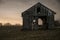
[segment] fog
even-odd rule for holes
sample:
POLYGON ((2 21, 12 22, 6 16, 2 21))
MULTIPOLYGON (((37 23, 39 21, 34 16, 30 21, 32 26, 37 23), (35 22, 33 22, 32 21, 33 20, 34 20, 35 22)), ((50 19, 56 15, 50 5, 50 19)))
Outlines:
POLYGON ((22 20, 21 13, 25 11, 25 10, 29 8, 38 2, 42 3, 42 4, 56 12, 55 19, 56 20, 60 20, 60 0, 0 0, 0 22, 4 23, 8 23, 6 22, 12 23, 13 20, 13 23, 18 23, 22 24, 22 20))

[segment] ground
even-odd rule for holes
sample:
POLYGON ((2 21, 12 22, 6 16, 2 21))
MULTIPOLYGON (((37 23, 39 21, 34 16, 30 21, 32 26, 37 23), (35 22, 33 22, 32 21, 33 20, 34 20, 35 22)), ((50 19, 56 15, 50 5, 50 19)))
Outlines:
POLYGON ((33 31, 21 31, 21 28, 19 27, 8 27, 10 28, 6 27, 0 27, 0 40, 60 40, 60 29, 47 30, 43 30, 33 31))

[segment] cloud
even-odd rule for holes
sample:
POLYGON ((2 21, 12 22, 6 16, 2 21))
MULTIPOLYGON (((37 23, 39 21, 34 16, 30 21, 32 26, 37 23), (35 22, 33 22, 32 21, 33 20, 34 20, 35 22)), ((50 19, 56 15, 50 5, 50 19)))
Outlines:
POLYGON ((5 1, 4 0, 0 0, 0 5, 5 3, 5 1))
POLYGON ((25 2, 36 1, 38 0, 14 0, 16 1, 25 2))
POLYGON ((60 0, 56 0, 56 1, 60 3, 60 0))
POLYGON ((2 3, 2 0, 0 0, 0 3, 2 3))
MULTIPOLYGON (((6 10, 5 13, 7 10, 8 9, 9 9, 9 8, 15 10, 13 12, 18 9, 16 8, 18 8, 20 13, 20 11, 23 11, 26 9, 27 9, 35 4, 35 3, 40 2, 44 5, 52 9, 53 9, 53 12, 54 10, 57 14, 57 18, 59 19, 60 13, 59 15, 60 11, 60 0, 0 0, 0 4, 2 4, 2 9, 5 10, 6 10), (4 4, 3 5, 3 3, 4 3, 4 4), (6 7, 6 8, 5 9, 5 7, 6 7), (15 9, 13 9, 13 8, 14 8, 15 9), (19 8, 20 8, 20 9, 19 10, 19 8)), ((1 11, 1 7, 0 9, 1 11)), ((9 12, 10 10, 8 10, 9 12)))

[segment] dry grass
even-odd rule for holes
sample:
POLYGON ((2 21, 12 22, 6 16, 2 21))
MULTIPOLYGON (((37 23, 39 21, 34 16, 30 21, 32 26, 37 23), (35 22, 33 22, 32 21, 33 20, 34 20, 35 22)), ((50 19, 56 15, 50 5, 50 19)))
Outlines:
POLYGON ((45 30, 33 31, 21 31, 21 30, 17 28, 16 30, 13 28, 9 30, 3 29, 5 30, 1 30, 1 27, 0 30, 0 40, 60 40, 60 29, 50 30, 45 30), (12 29, 13 29, 13 30, 12 31, 12 29))

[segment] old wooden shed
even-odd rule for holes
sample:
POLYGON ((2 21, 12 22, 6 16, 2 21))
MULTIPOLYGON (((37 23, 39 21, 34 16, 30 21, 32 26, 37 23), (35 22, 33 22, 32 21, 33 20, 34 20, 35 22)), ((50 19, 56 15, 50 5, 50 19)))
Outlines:
POLYGON ((50 29, 54 28, 54 16, 56 13, 42 4, 39 2, 33 6, 25 11, 23 13, 22 11, 23 24, 23 30, 38 30, 40 27, 44 29, 50 29), (41 19, 43 22, 43 24, 41 25, 38 24, 38 19, 41 19))

